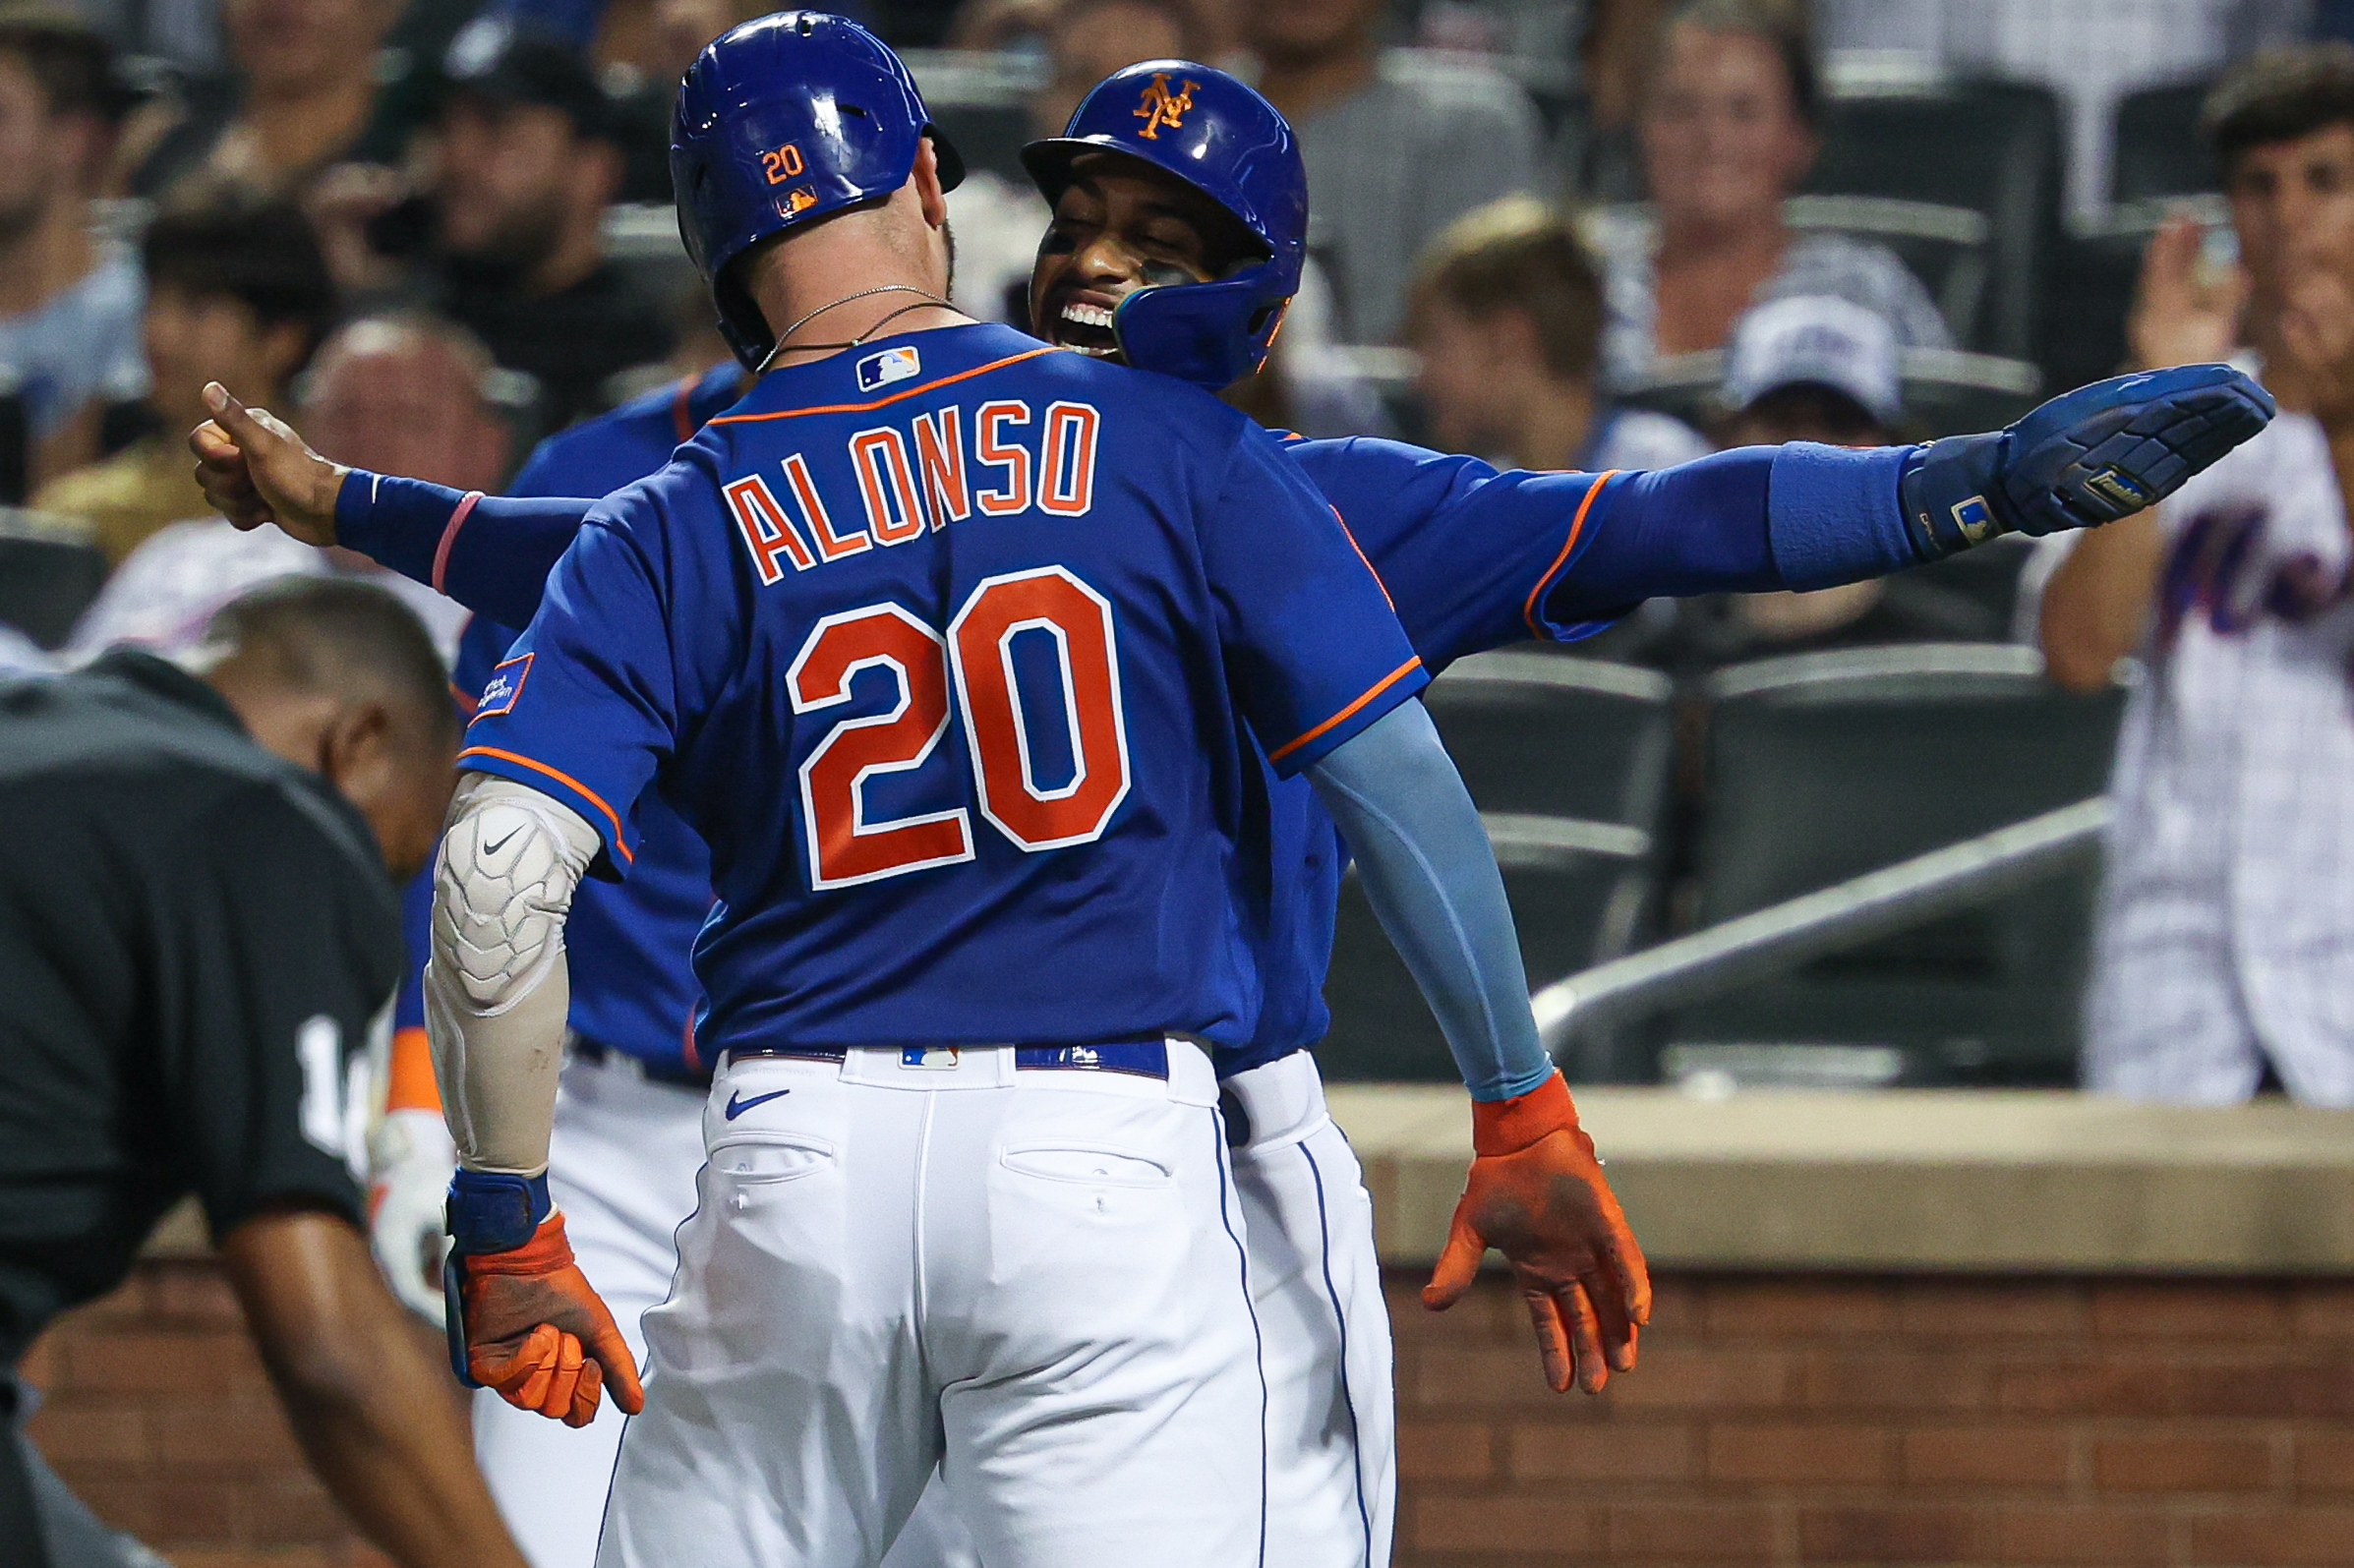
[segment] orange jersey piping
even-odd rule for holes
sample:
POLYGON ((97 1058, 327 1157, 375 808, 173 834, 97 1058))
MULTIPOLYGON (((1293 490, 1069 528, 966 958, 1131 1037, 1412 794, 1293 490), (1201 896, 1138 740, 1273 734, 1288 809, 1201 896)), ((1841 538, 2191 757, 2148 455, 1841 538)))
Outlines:
POLYGON ((1543 640, 1545 635, 1536 618, 1537 607, 1546 586, 1566 562, 1577 545, 1590 509, 1606 483, 1620 470, 1610 470, 1599 475, 1590 487, 1576 510, 1565 541, 1558 555, 1532 588, 1524 605, 1523 620, 1534 637, 1543 640))
POLYGON ((622 829, 618 814, 599 794, 563 772, 525 756, 496 747, 475 746, 461 750, 456 759, 460 762, 471 756, 486 756, 500 759, 533 770, 560 783, 597 807, 614 828, 614 844, 625 861, 633 861, 633 853, 622 841, 622 829))
POLYGON ((866 403, 816 406, 761 413, 720 415, 707 422, 713 424, 755 422, 817 415, 869 412, 906 399, 1045 354, 1068 351, 1051 346, 1040 347, 954 374, 866 403))
POLYGON ((1418 655, 1397 668, 1341 710, 1285 745, 1269 754, 1269 762, 1278 761, 1347 721, 1401 678, 1421 666, 1418 655))

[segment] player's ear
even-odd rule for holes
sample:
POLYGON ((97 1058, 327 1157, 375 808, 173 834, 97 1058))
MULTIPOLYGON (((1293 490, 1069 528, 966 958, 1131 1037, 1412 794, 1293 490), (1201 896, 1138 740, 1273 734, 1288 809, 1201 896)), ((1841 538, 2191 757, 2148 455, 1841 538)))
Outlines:
POLYGON ((936 229, 944 228, 948 220, 948 210, 940 175, 937 156, 932 141, 927 137, 920 140, 911 180, 916 191, 926 226, 936 229))
POLYGON ((319 739, 318 772, 365 814, 391 788, 398 769, 393 718, 385 704, 371 698, 342 704, 323 727, 319 739))

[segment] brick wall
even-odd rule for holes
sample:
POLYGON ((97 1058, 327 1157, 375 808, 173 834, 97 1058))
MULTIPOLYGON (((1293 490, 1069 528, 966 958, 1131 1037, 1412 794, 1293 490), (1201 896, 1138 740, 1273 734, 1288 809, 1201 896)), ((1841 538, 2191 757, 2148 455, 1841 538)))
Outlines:
POLYGON ((213 1263, 201 1259, 144 1260, 121 1290, 62 1320, 34 1346, 22 1370, 44 1400, 30 1426, 35 1443, 69 1485, 107 1522, 137 1534, 182 1568, 388 1568, 388 1560, 354 1539, 339 1511, 306 1469, 247 1334, 240 1309, 213 1263))
MULTIPOLYGON (((2314 1565, 2354 1565, 2354 1285, 2261 1283, 1665 1278, 1640 1370, 1595 1401, 1544 1390, 1516 1301, 1496 1281, 1442 1317, 1413 1300, 1418 1273, 1392 1279, 1400 1364, 1401 1568, 1507 1568, 1764 1564, 2314 1565)), ((73 1316, 36 1346, 26 1370, 48 1397, 33 1431, 60 1473, 108 1519, 139 1532, 183 1568, 380 1568, 303 1471, 225 1289, 206 1262, 152 1260, 116 1296, 73 1316)))
POLYGON ((1715 1564, 2354 1565, 2354 1286, 2310 1284, 1679 1277, 1663 1280, 1640 1369, 1596 1399, 1551 1396, 1538 1377, 1517 1304, 1498 1289, 1441 1318, 1422 1310, 1402 1274, 1391 1282, 1399 1355, 1401 1502, 1398 1562, 1410 1568, 1715 1564))

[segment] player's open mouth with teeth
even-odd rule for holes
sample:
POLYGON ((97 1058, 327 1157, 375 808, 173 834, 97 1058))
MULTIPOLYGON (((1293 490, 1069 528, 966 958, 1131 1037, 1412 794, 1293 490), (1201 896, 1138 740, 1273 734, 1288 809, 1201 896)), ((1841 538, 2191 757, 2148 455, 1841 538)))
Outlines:
POLYGON ((1073 293, 1060 296, 1051 322, 1052 339, 1056 344, 1095 357, 1113 358, 1119 351, 1112 329, 1113 302, 1101 295, 1073 293))

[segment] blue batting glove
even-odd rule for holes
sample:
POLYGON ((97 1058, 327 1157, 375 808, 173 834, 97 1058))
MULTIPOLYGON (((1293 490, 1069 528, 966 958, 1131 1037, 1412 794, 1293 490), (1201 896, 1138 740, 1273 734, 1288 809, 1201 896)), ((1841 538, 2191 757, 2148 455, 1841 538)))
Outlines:
POLYGON ((2201 365, 2113 377, 2051 399, 2003 432, 1939 439, 1920 448, 1900 481, 1900 497, 1916 545, 1926 558, 1939 558, 2012 531, 2037 536, 2110 522, 2157 502, 2265 427, 2277 411, 2273 398, 2246 376, 2224 365, 2201 365))

